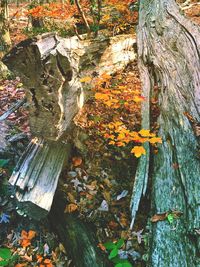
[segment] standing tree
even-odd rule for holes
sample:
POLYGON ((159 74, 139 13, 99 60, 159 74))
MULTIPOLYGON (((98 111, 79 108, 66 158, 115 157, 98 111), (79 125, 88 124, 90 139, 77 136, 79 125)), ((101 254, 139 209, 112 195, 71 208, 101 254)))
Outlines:
POLYGON ((200 243, 199 235, 200 223, 200 180, 199 139, 200 133, 199 129, 200 117, 200 29, 181 14, 175 0, 140 0, 139 21, 137 41, 140 73, 143 85, 143 92, 147 100, 143 106, 143 128, 149 129, 151 122, 151 98, 157 99, 159 114, 157 120, 159 127, 159 134, 162 138, 163 142, 155 156, 147 146, 148 156, 140 160, 136 176, 131 206, 133 219, 132 224, 133 225, 141 196, 145 194, 148 180, 150 180, 151 188, 151 203, 152 215, 161 214, 171 214, 172 225, 167 220, 155 222, 151 224, 149 266, 170 267, 200 266, 198 255, 200 243), (176 219, 174 214, 183 214, 176 219))
MULTIPOLYGON (((0 5, 0 60, 1 58, 10 46, 11 45, 11 41, 9 32, 8 21, 8 4, 7 0, 1 0, 0 5)), ((0 78, 4 78, 8 75, 8 71, 5 65, 0 61, 0 78)))
POLYGON ((1 0, 0 7, 0 54, 2 56, 4 52, 8 49, 11 44, 10 33, 9 35, 8 18, 8 4, 7 0, 1 0))

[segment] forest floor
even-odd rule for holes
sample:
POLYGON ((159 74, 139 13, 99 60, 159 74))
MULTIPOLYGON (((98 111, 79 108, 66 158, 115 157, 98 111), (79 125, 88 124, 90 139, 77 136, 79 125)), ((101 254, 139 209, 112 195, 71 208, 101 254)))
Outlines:
MULTIPOLYGON (((131 216, 129 206, 137 163, 137 159, 131 152, 131 143, 124 141, 124 131, 140 131, 141 123, 141 116, 140 112, 141 104, 145 100, 141 94, 141 86, 136 61, 135 64, 112 76, 105 75, 100 77, 97 75, 91 79, 86 78, 82 82, 91 87, 91 83, 97 85, 92 87, 92 94, 82 110, 74 120, 77 127, 74 138, 74 149, 67 168, 63 171, 59 181, 59 189, 65 194, 68 201, 65 211, 67 213, 74 213, 84 221, 91 222, 96 226, 99 249, 104 251, 104 242, 110 241, 114 242, 122 238, 127 241, 120 253, 129 257, 130 261, 134 262, 134 266, 144 266, 147 258, 148 240, 148 230, 146 226, 149 219, 148 215, 150 208, 150 200, 148 195, 141 205, 134 229, 130 231, 131 216), (104 98, 102 92, 98 86, 99 83, 104 84, 104 89, 113 94, 114 102, 104 98), (119 138, 120 133, 122 138, 119 138)), ((1 141, 5 143, 6 151, 0 151, 0 247, 9 247, 16 256, 10 264, 17 267, 30 266, 46 267, 59 266, 74 266, 58 237, 53 231, 47 218, 41 222, 28 218, 18 206, 8 183, 9 178, 15 165, 31 138, 28 122, 27 103, 25 105, 9 116, 6 121, 0 122, 1 141)), ((12 104, 24 97, 24 89, 19 77, 11 77, 0 81, 0 115, 4 113, 12 104)), ((11 38, 14 45, 27 37, 24 30, 28 22, 26 17, 17 16, 17 9, 13 4, 10 8, 10 15, 12 19, 11 28, 11 38)), ((184 12, 194 21, 200 24, 200 6, 198 3, 184 12)), ((153 113, 156 118, 158 111, 156 105, 156 99, 152 99, 153 113)), ((155 134, 158 126, 153 124, 151 129, 155 134)), ((155 145, 153 144, 154 153, 158 152, 155 145)), ((21 4, 20 9, 27 8, 21 4)))

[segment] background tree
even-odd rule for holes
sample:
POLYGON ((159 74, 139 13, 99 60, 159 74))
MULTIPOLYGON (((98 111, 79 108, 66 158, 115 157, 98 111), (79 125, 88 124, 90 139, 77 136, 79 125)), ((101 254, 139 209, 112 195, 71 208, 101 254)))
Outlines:
POLYGON ((7 0, 1 0, 0 7, 0 54, 1 52, 0 56, 2 56, 4 52, 8 49, 11 44, 11 41, 9 32, 8 15, 8 4, 7 0))

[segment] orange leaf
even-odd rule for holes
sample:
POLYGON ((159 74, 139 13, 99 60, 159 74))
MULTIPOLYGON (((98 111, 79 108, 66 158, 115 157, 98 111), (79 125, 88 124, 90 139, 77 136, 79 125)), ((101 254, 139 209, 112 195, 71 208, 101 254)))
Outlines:
POLYGON ((43 259, 44 258, 40 255, 36 255, 37 261, 39 263, 41 263, 43 259))
POLYGON ((27 263, 19 263, 14 266, 16 267, 23 267, 27 265, 27 263))
POLYGON ((28 239, 32 240, 36 235, 36 232, 32 230, 31 229, 28 233, 28 239))
POLYGON ((31 243, 29 239, 24 239, 22 240, 21 241, 21 246, 24 248, 29 247, 27 246, 31 245, 31 243))
POLYGON ((75 167, 80 166, 82 163, 82 158, 78 157, 74 157, 72 158, 72 162, 74 166, 75 167))
POLYGON ((22 238, 27 238, 28 237, 28 233, 24 230, 22 230, 21 235, 22 238))
POLYGON ((145 147, 140 146, 136 146, 131 150, 131 154, 132 152, 138 159, 141 155, 145 155, 146 153, 146 152, 144 148, 145 147))
POLYGON ((44 263, 47 264, 51 263, 51 260, 50 259, 46 259, 45 258, 44 263))

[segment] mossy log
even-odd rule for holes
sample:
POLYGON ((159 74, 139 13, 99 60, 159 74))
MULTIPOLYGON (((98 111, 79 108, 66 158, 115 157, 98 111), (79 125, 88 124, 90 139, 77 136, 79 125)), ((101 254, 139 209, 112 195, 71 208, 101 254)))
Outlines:
POLYGON ((155 267, 195 267, 200 266, 199 252, 200 206, 200 170, 199 147, 200 105, 200 29, 178 12, 178 7, 174 0, 140 0, 140 14, 138 32, 138 47, 139 65, 143 87, 143 92, 147 100, 143 106, 143 128, 149 129, 150 125, 151 105, 151 98, 157 99, 159 111, 158 120, 159 130, 158 135, 162 137, 162 144, 158 146, 158 154, 154 155, 147 145, 147 157, 141 158, 137 171, 131 206, 133 219, 132 227, 141 196, 146 192, 148 178, 151 180, 151 215, 174 211, 179 211, 184 214, 170 225, 167 220, 152 223, 150 235, 150 249, 148 266, 155 267))

